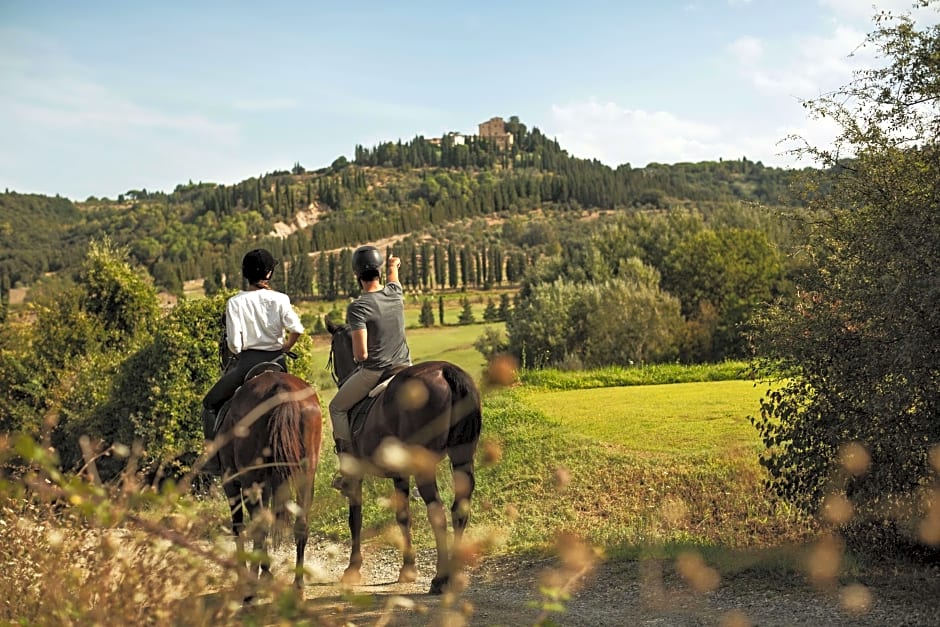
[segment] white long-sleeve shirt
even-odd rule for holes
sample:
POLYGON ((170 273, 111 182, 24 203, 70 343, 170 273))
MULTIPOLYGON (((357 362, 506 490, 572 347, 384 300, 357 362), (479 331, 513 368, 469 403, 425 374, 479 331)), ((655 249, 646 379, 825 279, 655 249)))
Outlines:
POLYGON ((270 351, 279 350, 283 348, 285 332, 289 331, 303 333, 304 329, 286 294, 270 289, 259 289, 240 292, 228 300, 226 306, 226 332, 229 348, 235 355, 249 349, 270 351))

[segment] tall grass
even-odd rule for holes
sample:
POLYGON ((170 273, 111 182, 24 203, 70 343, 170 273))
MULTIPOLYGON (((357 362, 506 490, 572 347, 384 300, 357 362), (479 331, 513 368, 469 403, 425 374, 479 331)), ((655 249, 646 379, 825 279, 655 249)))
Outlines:
POLYGON ((680 451, 651 455, 582 436, 560 423, 529 407, 514 390, 487 398, 485 425, 488 443, 503 452, 499 463, 480 469, 478 498, 482 509, 474 525, 501 538, 504 551, 544 550, 551 546, 558 532, 573 531, 611 552, 631 552, 642 546, 681 543, 735 547, 763 547, 783 541, 803 538, 810 528, 795 512, 768 494, 763 485, 764 475, 754 455, 713 453, 690 454, 680 451))

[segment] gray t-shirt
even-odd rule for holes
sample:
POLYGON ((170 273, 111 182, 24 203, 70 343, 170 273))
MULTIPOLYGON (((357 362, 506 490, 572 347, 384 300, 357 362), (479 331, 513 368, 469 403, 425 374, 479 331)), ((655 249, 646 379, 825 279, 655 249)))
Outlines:
POLYGON ((368 358, 361 366, 373 370, 380 370, 397 365, 411 365, 410 351, 405 338, 404 305, 403 292, 400 284, 396 282, 388 282, 381 291, 363 293, 347 307, 346 322, 352 330, 366 329, 368 358))

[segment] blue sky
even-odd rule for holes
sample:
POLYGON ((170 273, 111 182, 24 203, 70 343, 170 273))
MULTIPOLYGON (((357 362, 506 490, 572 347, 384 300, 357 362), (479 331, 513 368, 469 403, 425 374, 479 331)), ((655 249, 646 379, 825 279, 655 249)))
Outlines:
POLYGON ((869 53, 856 50, 871 29, 873 8, 906 10, 911 0, 719 0, 476 2, 182 2, 0 0, 0 188, 84 199, 90 195, 113 197, 130 189, 166 190, 191 180, 229 184, 299 162, 310 170, 327 165, 340 155, 351 157, 356 146, 456 131, 471 133, 490 116, 517 117, 556 139, 572 154, 614 165, 747 158, 778 166, 800 165, 779 142, 793 132, 824 145, 834 129, 809 119, 800 102, 847 83, 853 70, 873 62, 869 53))

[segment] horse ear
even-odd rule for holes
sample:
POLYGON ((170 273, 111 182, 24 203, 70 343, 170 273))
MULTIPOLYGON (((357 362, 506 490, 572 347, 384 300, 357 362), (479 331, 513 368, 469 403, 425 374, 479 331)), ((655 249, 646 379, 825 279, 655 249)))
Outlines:
POLYGON ((328 316, 325 321, 326 328, 331 334, 335 334, 339 327, 338 327, 328 316))

